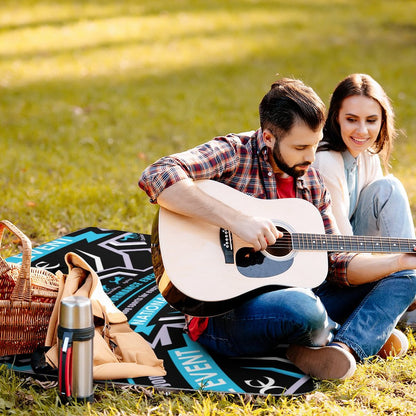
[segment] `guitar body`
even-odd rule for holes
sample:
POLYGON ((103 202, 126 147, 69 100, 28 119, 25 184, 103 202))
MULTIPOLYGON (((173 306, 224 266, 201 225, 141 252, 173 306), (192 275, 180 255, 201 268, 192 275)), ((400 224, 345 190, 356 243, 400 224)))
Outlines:
MULTIPOLYGON (((227 231, 203 222, 160 208, 158 219, 152 234, 153 242, 152 256, 156 278, 161 292, 168 302, 174 307, 193 316, 210 316, 223 313, 256 294, 282 287, 297 287, 314 288, 324 281, 327 273, 327 251, 276 250, 272 252, 255 252, 250 245, 227 231)), ((216 181, 204 180, 195 183, 205 192, 227 204, 250 215, 268 217, 284 234, 301 233, 325 234, 321 213, 310 203, 299 198, 289 199, 263 200, 249 196, 216 181)))

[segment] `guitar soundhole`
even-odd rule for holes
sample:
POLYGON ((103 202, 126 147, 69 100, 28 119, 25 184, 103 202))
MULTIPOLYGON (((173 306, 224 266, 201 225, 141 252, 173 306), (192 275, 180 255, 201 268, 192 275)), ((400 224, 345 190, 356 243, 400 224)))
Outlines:
POLYGON ((265 251, 272 256, 277 257, 283 257, 289 254, 292 250, 292 246, 291 235, 287 230, 279 226, 275 226, 279 231, 283 233, 283 237, 277 239, 275 244, 267 247, 265 251))

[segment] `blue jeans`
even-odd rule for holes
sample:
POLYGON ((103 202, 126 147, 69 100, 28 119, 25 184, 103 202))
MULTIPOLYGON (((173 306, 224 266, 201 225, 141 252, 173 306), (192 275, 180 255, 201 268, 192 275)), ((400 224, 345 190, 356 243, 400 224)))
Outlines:
POLYGON ((354 350, 357 356, 361 360, 367 357, 377 354, 388 338, 396 325, 400 317, 412 302, 416 292, 416 273, 412 270, 395 273, 379 281, 352 287, 341 287, 325 282, 314 290, 321 300, 332 320, 342 325, 335 336, 334 341, 343 342, 354 350))
MULTIPOLYGON (((351 220, 351 224, 355 235, 364 235, 408 238, 415 239, 415 234, 413 221, 406 192, 400 181, 392 175, 387 176, 370 184, 361 191, 356 210, 351 220)), ((405 313, 401 319, 404 323, 414 325, 416 321, 416 311, 405 313)))
POLYGON ((220 354, 230 356, 263 355, 272 353, 281 344, 291 343, 312 346, 323 346, 333 339, 333 332, 337 325, 330 319, 321 301, 311 290, 298 288, 291 288, 273 291, 258 296, 246 302, 224 315, 210 318, 207 328, 197 341, 203 345, 220 354))
POLYGON ((392 175, 389 175, 381 179, 375 181, 370 184, 361 191, 356 209, 350 221, 353 229, 354 235, 366 235, 392 237, 415 238, 415 234, 413 221, 408 199, 405 189, 399 180, 392 175))
MULTIPOLYGON (((412 302, 416 292, 416 274, 414 270, 395 273, 377 282, 351 287, 340 288, 326 282, 316 289, 315 293, 320 297, 332 319, 342 325, 335 337, 336 341, 344 342, 354 350, 360 359, 376 354, 381 348, 396 325, 400 317, 412 302)), ((351 220, 352 227, 355 235, 362 235, 407 238, 415 238, 414 226, 406 192, 399 180, 391 175, 371 183, 361 191, 356 209, 351 220)))

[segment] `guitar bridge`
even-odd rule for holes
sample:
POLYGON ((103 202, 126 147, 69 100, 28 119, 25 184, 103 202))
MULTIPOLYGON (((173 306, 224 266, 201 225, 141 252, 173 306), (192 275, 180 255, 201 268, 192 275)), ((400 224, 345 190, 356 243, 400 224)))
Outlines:
POLYGON ((226 264, 233 264, 234 262, 233 242, 232 237, 232 233, 228 230, 226 230, 222 228, 220 228, 220 242, 226 264))

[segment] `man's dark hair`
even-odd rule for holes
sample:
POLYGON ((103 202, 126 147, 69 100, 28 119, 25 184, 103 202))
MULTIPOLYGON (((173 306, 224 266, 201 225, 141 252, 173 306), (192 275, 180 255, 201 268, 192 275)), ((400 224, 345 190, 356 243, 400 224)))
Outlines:
POLYGON ((320 98, 311 87, 306 86, 302 81, 288 78, 282 78, 272 84, 270 90, 263 98, 259 106, 260 124, 262 130, 269 129, 278 139, 282 138, 289 133, 295 122, 302 121, 314 131, 318 130, 323 124, 325 120, 325 106, 320 98))

